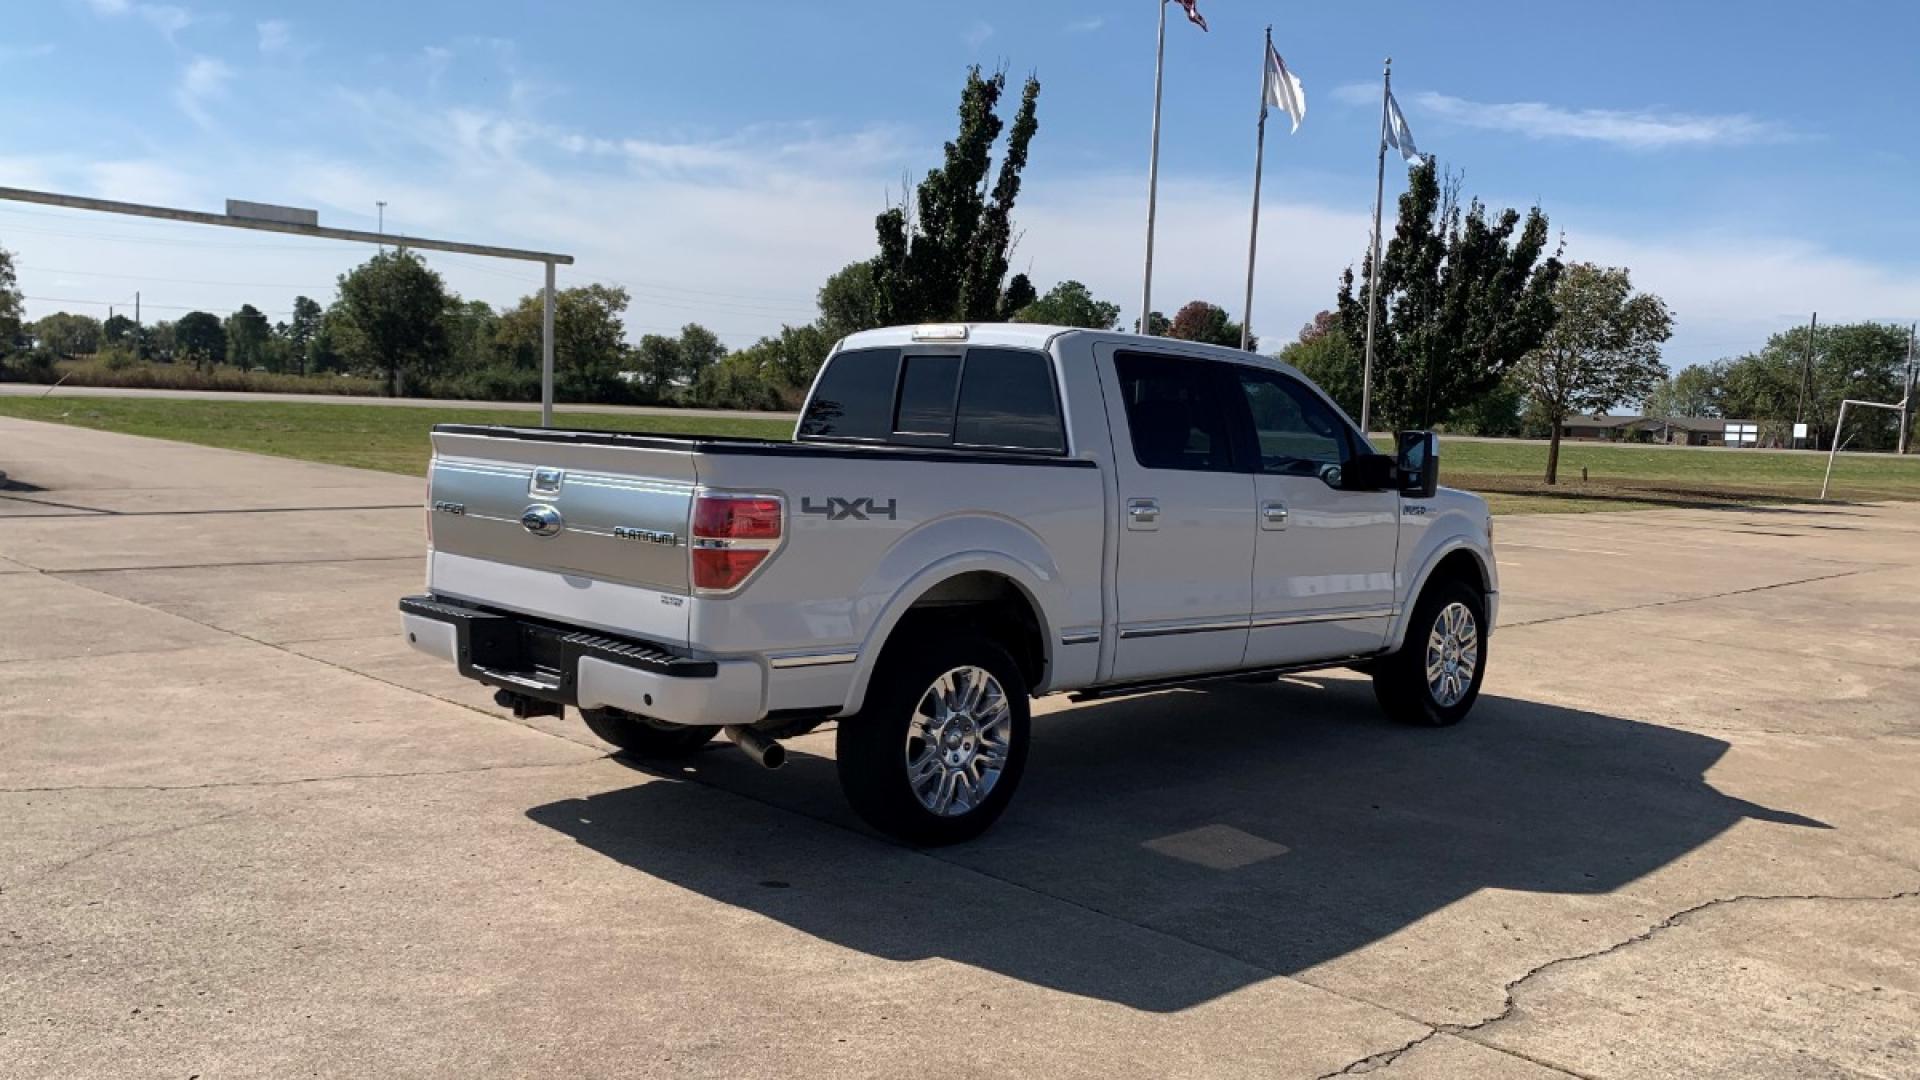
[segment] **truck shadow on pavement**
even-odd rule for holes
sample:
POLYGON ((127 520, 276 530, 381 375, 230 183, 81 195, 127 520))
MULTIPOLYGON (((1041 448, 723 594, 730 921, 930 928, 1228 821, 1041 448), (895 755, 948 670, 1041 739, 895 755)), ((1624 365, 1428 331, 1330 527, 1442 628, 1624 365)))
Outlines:
POLYGON ((1005 819, 972 844, 920 853, 874 838, 841 806, 831 760, 803 752, 828 740, 801 740, 788 770, 767 775, 730 748, 713 747, 682 768, 652 770, 640 785, 536 807, 527 816, 628 867, 860 953, 902 962, 941 957, 1045 987, 1153 1011, 1182 1010, 1275 974, 1289 974, 1364 948, 1483 888, 1571 895, 1609 893, 1683 857, 1745 819, 1819 829, 1823 823, 1722 795, 1704 779, 1728 744, 1705 735, 1510 698, 1483 697, 1473 717, 1455 730, 1412 730, 1382 720, 1363 681, 1311 678, 1270 686, 1232 685, 1073 708, 1034 718, 1035 745, 1022 787, 1005 819))

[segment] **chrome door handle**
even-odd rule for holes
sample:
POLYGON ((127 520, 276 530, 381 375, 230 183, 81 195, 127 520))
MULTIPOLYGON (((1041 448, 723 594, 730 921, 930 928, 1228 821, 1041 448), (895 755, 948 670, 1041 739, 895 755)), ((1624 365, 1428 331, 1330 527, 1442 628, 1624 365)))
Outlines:
POLYGON ((1126 506, 1127 518, 1127 529, 1141 531, 1157 530, 1160 509, 1156 499, 1146 498, 1128 499, 1126 506))
POLYGON ((1287 527, 1288 515, 1287 509, 1283 503, 1276 501, 1271 501, 1262 504, 1262 528, 1268 530, 1283 530, 1287 527))

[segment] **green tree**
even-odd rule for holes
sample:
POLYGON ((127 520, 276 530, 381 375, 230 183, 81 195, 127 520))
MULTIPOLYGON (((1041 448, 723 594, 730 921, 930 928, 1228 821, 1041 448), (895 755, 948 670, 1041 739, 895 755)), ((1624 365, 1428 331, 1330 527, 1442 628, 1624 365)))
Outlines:
POLYGON ((272 328, 266 316, 251 304, 245 304, 227 319, 225 325, 228 341, 228 358, 235 365, 243 369, 265 366, 268 343, 272 335, 272 328))
POLYGON ((1623 402, 1645 399, 1667 376, 1660 359, 1660 345, 1671 337, 1673 321, 1664 301, 1656 295, 1633 292, 1628 270, 1582 262, 1565 267, 1551 295, 1556 318, 1539 345, 1524 355, 1514 373, 1551 427, 1545 477, 1547 485, 1556 484, 1562 426, 1570 416, 1602 413, 1623 402))
POLYGON ((489 304, 480 300, 463 300, 452 297, 443 315, 449 347, 449 372, 464 376, 501 366, 497 344, 500 318, 489 304))
POLYGON ((850 263, 829 277, 818 291, 816 298, 820 313, 818 322, 824 332, 837 339, 853 333, 886 325, 890 314, 882 300, 876 281, 875 260, 870 259, 850 263))
MULTIPOLYGON (((1176 313, 1167 330, 1167 337, 1238 348, 1240 344, 1241 326, 1231 320, 1224 309, 1207 301, 1193 300, 1182 306, 1176 313)), ((1248 349, 1257 350, 1257 338, 1249 335, 1248 349)))
POLYGON ((1291 364, 1324 390, 1351 417, 1358 418, 1361 401, 1361 358, 1340 328, 1337 315, 1324 309, 1301 329, 1296 341, 1288 343, 1276 356, 1282 361, 1291 364))
POLYGON ((448 350, 443 313, 450 297, 441 278, 417 253, 398 247, 380 252, 339 279, 339 303, 348 322, 358 331, 359 365, 382 372, 391 397, 429 385, 446 358, 448 350))
POLYGON ((137 327, 131 318, 115 313, 102 323, 102 334, 104 343, 108 345, 120 345, 133 335, 137 327))
MULTIPOLYGON (((1726 362, 1720 407, 1724 416, 1760 422, 1763 442, 1785 442, 1796 419, 1808 422, 1811 441, 1816 448, 1830 447, 1839 402, 1845 398, 1892 403, 1899 400, 1907 337, 1905 327, 1867 322, 1822 327, 1812 336, 1812 364, 1807 361, 1809 334, 1804 326, 1772 335, 1760 351, 1726 362)), ((1849 411, 1848 446, 1860 449, 1890 449, 1895 445, 1896 425, 1890 411, 1861 409, 1857 423, 1849 411)))
POLYGON ((1009 298, 1023 306, 1032 299, 1030 284, 1019 290, 1004 289, 1013 234, 1012 215, 1031 139, 1037 130, 1036 107, 1040 83, 1029 75, 1003 151, 998 176, 988 188, 991 153, 1005 125, 995 110, 1007 83, 1004 70, 985 77, 977 65, 969 70, 961 96, 957 137, 946 144, 943 165, 928 172, 917 187, 913 204, 889 208, 875 220, 880 251, 873 264, 874 305, 882 324, 951 320, 980 321, 1004 320, 1010 316, 1009 298))
POLYGON ((41 347, 60 357, 73 357, 90 355, 98 351, 103 335, 101 321, 88 316, 58 312, 41 318, 33 324, 32 332, 41 347))
POLYGON ((1725 374, 1725 363, 1711 365, 1690 365, 1665 380, 1647 396, 1643 410, 1650 417, 1721 417, 1720 401, 1725 374))
POLYGON ((692 398, 696 404, 712 408, 773 410, 781 408, 784 403, 781 394, 766 378, 758 365, 756 356, 746 349, 723 358, 701 373, 693 388, 692 398))
POLYGON ((680 344, 676 337, 658 334, 647 334, 642 336, 634 352, 633 360, 646 399, 655 403, 667 400, 678 378, 681 367, 680 344))
POLYGON ((1548 220, 1537 205, 1524 216, 1509 208, 1491 219, 1477 198, 1462 212, 1455 180, 1442 185, 1432 158, 1410 171, 1409 189, 1400 198, 1395 235, 1389 240, 1376 275, 1371 259, 1362 259, 1363 285, 1357 287, 1352 269, 1343 273, 1337 301, 1342 328, 1356 348, 1365 342, 1369 290, 1377 289, 1380 300, 1375 345, 1373 401, 1380 416, 1400 426, 1433 426, 1497 386, 1519 359, 1539 345, 1554 321, 1552 292, 1562 270, 1557 252, 1547 253, 1548 220))
MULTIPOLYGON (((631 300, 626 288, 596 284, 558 290, 555 299, 554 341, 556 394, 581 402, 612 402, 631 398, 631 392, 621 373, 631 362, 623 316, 631 300)), ((496 345, 512 367, 538 372, 541 365, 543 297, 536 294, 524 297, 516 307, 500 316, 495 337, 496 345)))
POLYGON ((1529 403, 1520 379, 1511 374, 1479 398, 1458 410, 1449 424, 1449 430, 1473 436, 1509 438, 1519 436, 1523 428, 1523 413, 1529 403))
POLYGON ((1044 295, 1016 310, 1011 321, 1105 330, 1114 329, 1118 323, 1120 309, 1119 305, 1095 299, 1086 285, 1074 280, 1066 280, 1058 283, 1044 295))
POLYGON ((324 317, 324 310, 318 302, 303 295, 294 297, 290 321, 285 326, 283 336, 288 347, 287 352, 291 368, 301 374, 307 374, 311 363, 311 349, 324 317))
POLYGON ((19 289, 12 253, 0 247, 0 359, 20 346, 24 331, 24 299, 19 289))
POLYGON ((705 373, 727 355, 727 349, 712 331, 697 323, 689 323, 682 328, 679 340, 680 377, 690 392, 705 373))
MULTIPOLYGON (((1145 332, 1148 336, 1162 337, 1168 336, 1171 328, 1171 322, 1161 311, 1151 311, 1147 320, 1148 328, 1145 332)), ((1137 334, 1142 333, 1141 320, 1135 319, 1132 330, 1137 334)))
POLYGON ((209 312, 193 311, 183 316, 173 324, 174 354, 200 369, 205 369, 224 362, 226 358, 227 337, 220 320, 209 312))

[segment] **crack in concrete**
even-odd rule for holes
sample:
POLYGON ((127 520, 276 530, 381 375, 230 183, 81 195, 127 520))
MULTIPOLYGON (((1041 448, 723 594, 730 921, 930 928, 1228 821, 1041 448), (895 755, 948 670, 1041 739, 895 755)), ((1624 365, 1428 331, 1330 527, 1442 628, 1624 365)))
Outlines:
MULTIPOLYGON (((31 886, 83 862, 87 861, 123 845, 139 841, 174 835, 229 819, 246 812, 252 808, 238 808, 194 821, 159 829, 127 834, 102 842, 15 884, 14 889, 31 886)), ((6 887, 0 885, 0 896, 5 893, 6 887)))
POLYGON ((1492 1051, 1509 1054, 1572 1076, 1585 1076, 1560 1065, 1542 1061, 1470 1037, 1474 1034, 1510 1018, 1518 1007, 1518 991, 1524 984, 1555 968, 1604 957, 1644 942, 1702 912, 1720 907, 1750 902, 1791 901, 1820 902, 1895 902, 1920 898, 1920 888, 1885 894, 1747 894, 1714 898, 1678 911, 1648 926, 1645 930, 1605 947, 1580 954, 1554 958, 1532 968, 1503 986, 1504 1005, 1498 1013, 1469 1024, 1444 1023, 1432 1025, 1427 1033, 1403 1045, 1361 1058, 1334 1072, 1323 1074, 1318 1080, 1347 1075, 1358 1075, 1385 1068, 1418 1046, 1442 1034, 1460 1037, 1492 1051))
POLYGON ((1617 607, 1500 624, 1496 629, 1505 630, 1598 616, 1679 605, 1761 592, 1900 568, 1891 564, 1865 567, 1829 574, 1707 594, 1633 604, 1617 607))
POLYGON ((267 780, 239 781, 215 781, 193 784, 74 785, 12 788, 0 788, 0 794, 64 793, 89 791, 143 791, 166 792, 222 789, 267 788, 331 782, 464 775, 492 772, 549 768, 569 768, 605 759, 609 755, 597 754, 593 757, 567 761, 504 764, 446 769, 338 774, 267 780))

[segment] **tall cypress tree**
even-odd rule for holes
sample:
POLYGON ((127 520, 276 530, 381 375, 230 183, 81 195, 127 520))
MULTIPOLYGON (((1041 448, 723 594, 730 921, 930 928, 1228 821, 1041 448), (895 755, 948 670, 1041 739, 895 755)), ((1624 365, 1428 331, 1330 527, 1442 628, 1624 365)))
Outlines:
POLYGON ((1363 283, 1358 288, 1351 268, 1343 274, 1338 299, 1340 326, 1359 356, 1366 336, 1368 290, 1379 288, 1372 395, 1377 413, 1397 426, 1436 425, 1495 389, 1520 358, 1539 345, 1554 323, 1553 291, 1562 270, 1558 249, 1548 254, 1548 219, 1537 205, 1523 217, 1509 207, 1490 220, 1487 209, 1475 198, 1463 212, 1459 204, 1457 180, 1443 186, 1433 158, 1412 170, 1408 189, 1400 198, 1396 233, 1387 244, 1376 275, 1371 258, 1362 258, 1363 283))
POLYGON ((969 70, 958 109, 959 127, 955 139, 946 143, 943 165, 928 172, 917 187, 910 217, 906 205, 889 208, 875 219, 880 252, 873 262, 874 314, 883 324, 938 320, 988 320, 1009 318, 1015 306, 1033 300, 1033 290, 1022 274, 1005 282, 1013 236, 1012 215, 1031 140, 1037 130, 1036 107, 1040 83, 1029 75, 1009 131, 996 110, 1007 81, 1004 70, 985 77, 977 65, 969 70), (987 186, 992 150, 1003 130, 1008 130, 1005 152, 991 190, 987 186))

